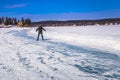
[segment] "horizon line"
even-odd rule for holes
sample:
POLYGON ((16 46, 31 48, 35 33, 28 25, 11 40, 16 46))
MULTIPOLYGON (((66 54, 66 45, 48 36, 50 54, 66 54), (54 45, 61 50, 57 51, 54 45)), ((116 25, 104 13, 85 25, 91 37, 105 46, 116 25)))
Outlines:
POLYGON ((87 20, 85 21, 90 20, 103 20, 108 19, 106 20, 113 19, 120 19, 120 17, 112 18, 111 16, 110 18, 106 18, 94 19, 75 19, 63 20, 51 20, 53 19, 49 20, 46 20, 34 21, 31 22, 38 22, 51 21, 78 21, 87 20))

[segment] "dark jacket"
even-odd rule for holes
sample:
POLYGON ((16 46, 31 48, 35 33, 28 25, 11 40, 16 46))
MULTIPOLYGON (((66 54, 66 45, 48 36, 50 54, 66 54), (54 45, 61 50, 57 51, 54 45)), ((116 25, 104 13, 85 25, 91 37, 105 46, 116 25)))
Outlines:
POLYGON ((46 30, 41 26, 40 26, 35 30, 38 31, 38 34, 41 34, 43 29, 45 32, 46 30))

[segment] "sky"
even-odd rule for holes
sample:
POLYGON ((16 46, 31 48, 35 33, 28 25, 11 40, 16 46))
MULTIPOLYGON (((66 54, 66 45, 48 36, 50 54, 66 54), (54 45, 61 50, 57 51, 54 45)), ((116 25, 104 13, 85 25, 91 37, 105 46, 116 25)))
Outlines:
POLYGON ((4 17, 8 16, 9 17, 16 17, 20 19, 22 17, 26 18, 30 18, 33 21, 37 21, 54 20, 76 20, 95 19, 112 18, 120 18, 120 0, 0 0, 0 17, 4 16, 4 17))

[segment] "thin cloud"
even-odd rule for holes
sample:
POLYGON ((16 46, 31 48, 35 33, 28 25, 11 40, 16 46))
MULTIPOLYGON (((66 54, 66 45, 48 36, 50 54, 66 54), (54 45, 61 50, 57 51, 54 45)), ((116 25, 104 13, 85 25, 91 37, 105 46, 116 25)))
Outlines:
POLYGON ((5 8, 18 8, 25 7, 27 5, 25 4, 15 4, 11 5, 5 6, 5 8))

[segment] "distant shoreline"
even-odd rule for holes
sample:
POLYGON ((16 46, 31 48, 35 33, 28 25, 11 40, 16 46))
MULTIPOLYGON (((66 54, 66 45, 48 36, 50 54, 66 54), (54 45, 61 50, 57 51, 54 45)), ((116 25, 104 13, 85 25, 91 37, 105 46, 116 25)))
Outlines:
POLYGON ((91 20, 68 20, 64 21, 52 20, 44 21, 32 22, 31 24, 36 26, 37 25, 51 26, 81 26, 94 25, 119 25, 120 23, 120 18, 105 18, 107 19, 103 19, 91 20))

